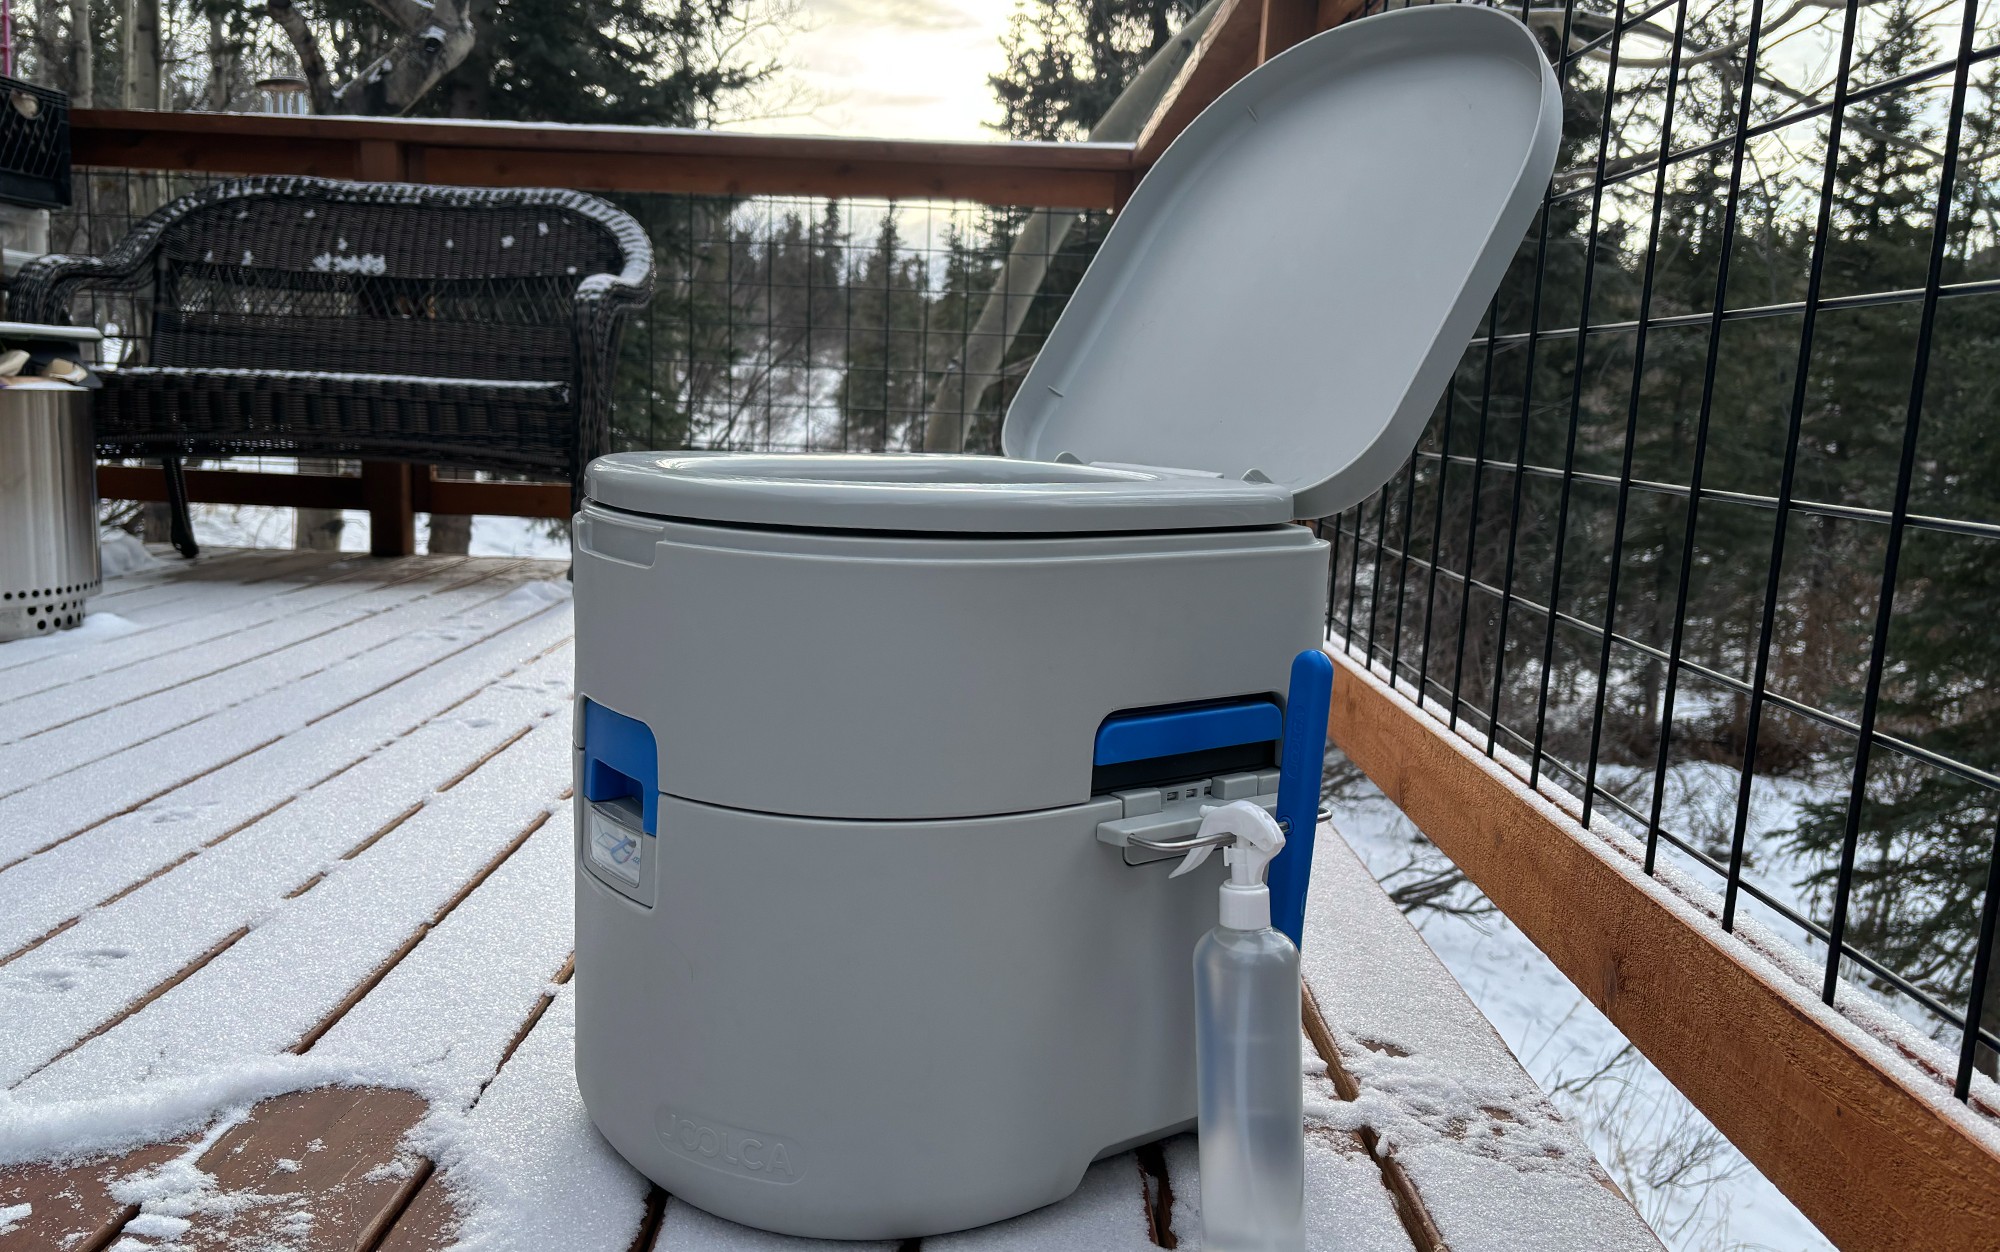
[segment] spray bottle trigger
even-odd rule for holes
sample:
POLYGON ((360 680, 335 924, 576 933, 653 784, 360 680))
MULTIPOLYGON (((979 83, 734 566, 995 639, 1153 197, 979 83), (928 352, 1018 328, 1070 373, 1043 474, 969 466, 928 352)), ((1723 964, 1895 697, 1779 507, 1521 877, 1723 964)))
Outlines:
POLYGON ((1196 838, 1206 841, 1190 850, 1186 858, 1168 877, 1177 877, 1198 867, 1216 846, 1225 848, 1225 863, 1239 868, 1231 878, 1245 885, 1262 883, 1265 867, 1285 844, 1285 834, 1282 828, 1268 813, 1251 801, 1239 800, 1225 805, 1201 807, 1202 821, 1196 838))
MULTIPOLYGON (((1205 844, 1191 850, 1176 869, 1169 874, 1169 878, 1176 878, 1197 868, 1205 861, 1217 845, 1205 844)), ((1207 811, 1206 805, 1203 811, 1207 811)))

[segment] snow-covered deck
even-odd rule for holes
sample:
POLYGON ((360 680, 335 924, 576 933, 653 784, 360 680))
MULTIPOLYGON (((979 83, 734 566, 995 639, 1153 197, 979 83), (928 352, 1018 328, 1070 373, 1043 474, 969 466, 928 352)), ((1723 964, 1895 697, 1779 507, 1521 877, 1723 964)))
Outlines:
MULTIPOLYGON (((572 615, 560 564, 509 559, 222 551, 109 579, 82 631, 0 647, 0 1250, 270 1247, 396 1252, 453 1246, 539 1250, 770 1248, 803 1244, 729 1225, 654 1189, 605 1146, 585 1119, 572 1076, 569 748, 572 615)), ((1419 937, 1330 827, 1320 833, 1305 955, 1319 1056, 1308 1063, 1308 1178, 1315 1249, 1657 1248, 1654 1238, 1419 937)), ((1199 1247, 1197 1159, 1192 1136, 1097 1163, 1069 1200, 1009 1222, 921 1242, 925 1250, 1199 1247)))

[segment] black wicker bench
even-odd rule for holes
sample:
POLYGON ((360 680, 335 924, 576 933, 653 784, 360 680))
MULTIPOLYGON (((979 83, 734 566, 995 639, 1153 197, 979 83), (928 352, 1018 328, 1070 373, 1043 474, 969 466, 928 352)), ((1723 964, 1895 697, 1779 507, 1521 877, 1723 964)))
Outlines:
MULTIPOLYGON (((494 470, 580 482, 587 462, 609 450, 609 412, 619 333, 626 315, 650 299, 654 269, 651 242, 634 219, 598 198, 559 189, 474 189, 268 176, 223 182, 154 211, 105 257, 50 256, 26 264, 9 288, 10 318, 57 324, 121 317, 127 357, 104 375, 93 413, 99 456, 162 459, 178 545, 194 555, 180 464, 184 456, 297 455, 494 470)), ((408 551, 407 525, 402 536, 376 536, 376 552, 408 551)))

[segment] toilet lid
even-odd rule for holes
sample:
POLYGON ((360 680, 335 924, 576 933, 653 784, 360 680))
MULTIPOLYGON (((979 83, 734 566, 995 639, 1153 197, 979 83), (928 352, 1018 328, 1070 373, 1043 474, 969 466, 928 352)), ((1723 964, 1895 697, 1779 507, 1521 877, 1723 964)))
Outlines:
POLYGON ((613 454, 593 461, 585 474, 588 497, 615 508, 656 516, 791 527, 939 533, 1093 533, 1266 526, 1290 521, 1291 491, 1281 487, 1214 478, 1182 478, 1144 472, 983 456, 908 454, 632 453, 613 454))
POLYGON ((1294 517, 1326 517, 1371 496, 1409 456, 1533 216, 1552 172, 1560 131, 1560 90, 1533 34, 1511 15, 1484 6, 1442 5, 1407 8, 1346 24, 1296 45, 1230 87, 1183 132, 1137 186, 1060 317, 1005 418, 1002 446, 1011 458, 1136 464, 1218 472, 1233 480, 1254 469, 1294 493, 1294 517))
POLYGON ((657 516, 792 527, 936 533, 1094 533, 1264 526, 1337 512, 1375 492, 1407 459, 1475 323, 1529 226, 1553 167, 1560 126, 1559 89, 1534 37, 1512 16, 1474 5, 1429 5, 1367 18, 1312 37, 1252 72, 1207 108, 1148 172, 1117 220, 1027 376, 1002 425, 1005 456, 628 453, 599 458, 586 471, 585 492, 599 504, 657 516))

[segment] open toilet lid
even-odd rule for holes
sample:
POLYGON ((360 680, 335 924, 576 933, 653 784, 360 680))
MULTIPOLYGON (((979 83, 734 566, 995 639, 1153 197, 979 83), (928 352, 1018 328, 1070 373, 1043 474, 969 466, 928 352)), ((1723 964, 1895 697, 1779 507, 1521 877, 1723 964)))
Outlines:
POLYGON ((1228 89, 1181 134, 1135 189, 1047 340, 1005 418, 1002 443, 1008 457, 1050 462, 1066 452, 1080 461, 1207 471, 1236 481, 1253 469, 1293 494, 1293 517, 1326 517, 1371 496, 1408 458, 1479 318, 1530 224, 1550 176, 1560 135, 1560 89, 1532 33, 1512 16, 1484 6, 1441 4, 1398 10, 1326 31, 1286 51, 1228 89))
POLYGON ((1002 425, 1005 457, 633 452, 598 458, 586 469, 586 494, 601 504, 644 514, 744 524, 930 533, 1097 533, 1262 526, 1337 513, 1378 490, 1409 456, 1475 324, 1532 220, 1553 166, 1560 127, 1560 91, 1533 35, 1514 18, 1483 6, 1439 4, 1367 18, 1312 37, 1254 71, 1209 106, 1146 175, 1117 219, 1026 378, 1002 425))

